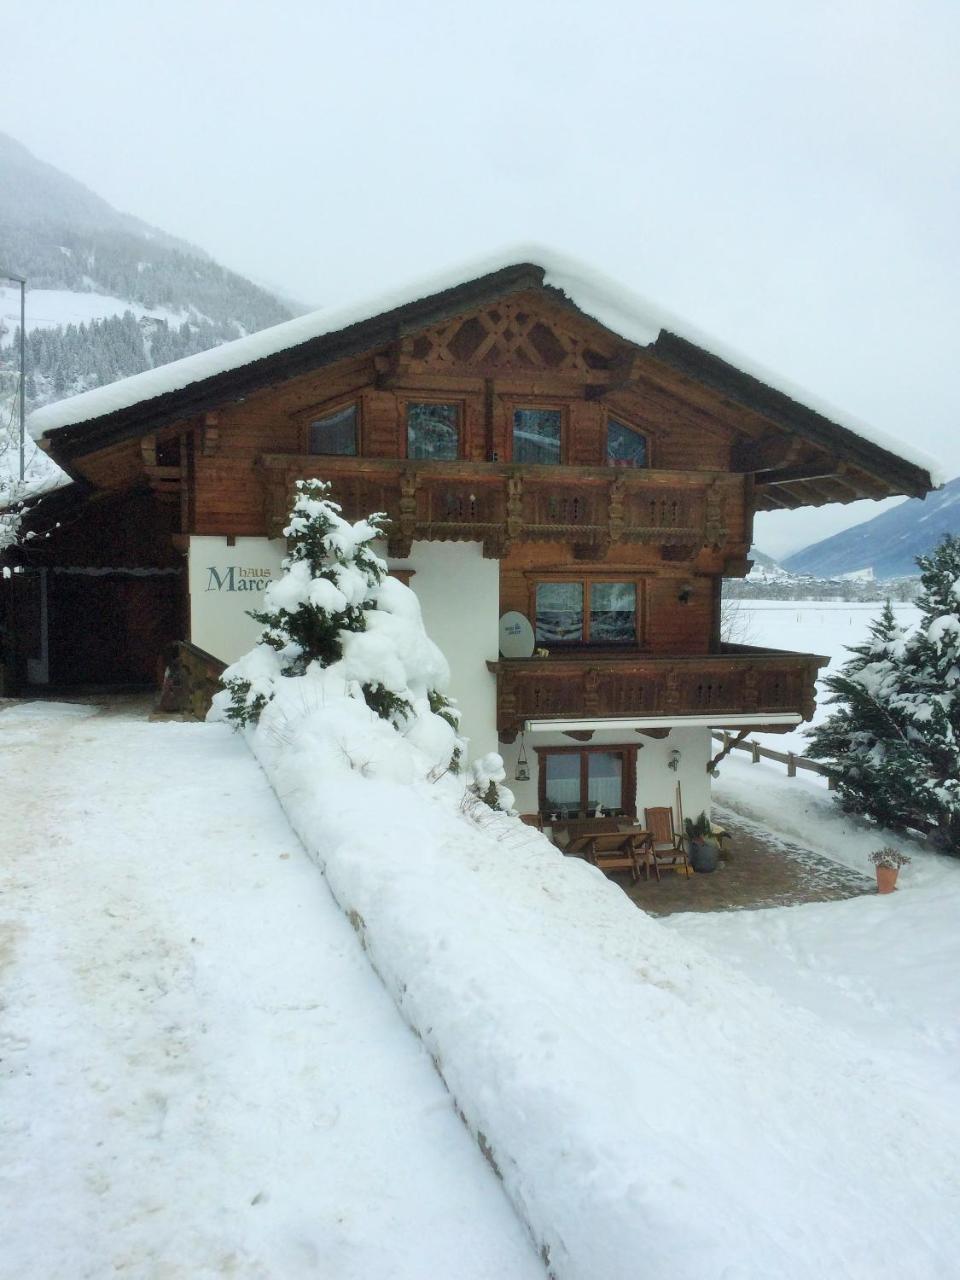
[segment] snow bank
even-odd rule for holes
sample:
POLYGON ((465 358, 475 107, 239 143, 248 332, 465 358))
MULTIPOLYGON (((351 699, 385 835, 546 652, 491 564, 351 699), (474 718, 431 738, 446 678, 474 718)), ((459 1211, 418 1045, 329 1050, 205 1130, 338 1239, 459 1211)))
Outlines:
POLYGON ((560 854, 538 833, 465 799, 462 783, 448 776, 424 778, 428 757, 354 699, 310 705, 300 681, 285 681, 248 738, 297 830, 408 1022, 424 1041, 465 1119, 555 1274, 563 1280, 627 1279, 676 1280, 833 1277, 922 1278, 946 1275, 937 1242, 943 1233, 945 1189, 956 1187, 958 1135, 887 1062, 873 1059, 843 1031, 783 1002, 642 913, 597 870, 560 854), (870 1096, 880 1086, 898 1099, 894 1118, 870 1096))
POLYGON ((946 882, 960 881, 960 860, 935 851, 923 839, 912 839, 891 831, 857 815, 843 814, 831 793, 816 779, 800 775, 789 779, 782 768, 762 762, 754 765, 744 757, 730 755, 719 765, 720 777, 713 792, 718 802, 743 816, 843 865, 867 875, 874 875, 869 853, 884 845, 892 845, 908 854, 913 861, 899 872, 898 885, 902 889, 940 887, 946 882))
POLYGON ((808 394, 788 381, 772 373, 589 266, 542 246, 528 243, 510 246, 495 254, 475 260, 330 312, 322 309, 218 347, 81 394, 35 411, 28 419, 29 430, 34 437, 105 415, 284 351, 505 268, 524 263, 537 264, 545 270, 545 283, 562 291, 579 309, 618 335, 641 346, 651 345, 664 330, 690 341, 864 439, 928 471, 935 485, 943 484, 947 478, 939 464, 900 439, 892 438, 808 394))

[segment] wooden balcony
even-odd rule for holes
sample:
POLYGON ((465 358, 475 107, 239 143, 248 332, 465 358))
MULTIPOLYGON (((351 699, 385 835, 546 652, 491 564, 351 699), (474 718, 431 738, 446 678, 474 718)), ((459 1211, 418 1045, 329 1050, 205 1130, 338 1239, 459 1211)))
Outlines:
POLYGON ((663 547, 668 558, 689 559, 703 546, 721 546, 727 539, 727 499, 737 499, 730 509, 739 512, 741 477, 713 472, 683 472, 476 462, 430 462, 414 460, 300 455, 263 455, 259 461, 268 536, 280 536, 287 519, 295 480, 319 477, 332 482, 333 496, 350 520, 376 511, 386 512, 392 521, 389 551, 393 557, 408 557, 414 539, 482 542, 485 556, 500 557, 517 540, 570 541, 578 558, 598 559, 616 542, 650 543, 663 547))
POLYGON ((505 660, 487 663, 497 677, 497 724, 501 738, 509 742, 530 720, 615 719, 652 719, 664 717, 709 716, 711 725, 723 727, 733 715, 795 714, 808 721, 814 713, 817 671, 830 660, 824 656, 724 645, 722 653, 689 657, 643 655, 560 654, 543 659, 505 660))

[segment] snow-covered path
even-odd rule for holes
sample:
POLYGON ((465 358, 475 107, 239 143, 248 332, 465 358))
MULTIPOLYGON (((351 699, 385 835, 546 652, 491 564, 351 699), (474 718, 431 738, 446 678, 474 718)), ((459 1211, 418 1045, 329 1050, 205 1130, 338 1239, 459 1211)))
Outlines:
POLYGON ((0 711, 0 774, 5 804, 0 865, 0 972, 4 1005, 0 1027, 0 1275, 6 1280, 125 1276, 169 1280, 214 1276, 336 1280, 432 1277, 542 1279, 543 1270, 499 1185, 457 1117, 425 1050, 403 1023, 312 863, 308 861, 245 744, 222 727, 88 718, 89 708, 30 705, 0 711))

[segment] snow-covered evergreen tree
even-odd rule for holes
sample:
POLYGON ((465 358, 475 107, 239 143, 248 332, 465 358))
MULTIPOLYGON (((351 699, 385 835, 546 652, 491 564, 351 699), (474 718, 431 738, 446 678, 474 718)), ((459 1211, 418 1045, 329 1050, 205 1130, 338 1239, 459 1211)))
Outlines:
POLYGON ((950 535, 931 555, 918 558, 923 592, 917 602, 923 618, 912 636, 897 624, 889 602, 866 643, 851 650, 852 656, 838 675, 826 679, 837 709, 822 725, 810 731, 809 755, 834 765, 839 801, 849 811, 862 813, 891 828, 917 827, 950 852, 960 855, 960 538, 950 535))
POLYGON ((385 518, 376 514, 354 523, 342 518, 339 505, 329 500, 330 485, 317 480, 299 482, 286 536, 294 544, 283 564, 283 576, 266 587, 263 609, 251 614, 264 628, 258 645, 223 673, 224 690, 215 698, 213 714, 243 726, 257 723, 270 703, 283 691, 286 705, 294 691, 302 703, 357 699, 427 753, 433 765, 458 772, 465 744, 457 737, 459 711, 442 690, 450 674, 443 656, 424 631, 417 597, 403 584, 387 575, 387 564, 373 552, 371 543, 384 535, 385 518))
POLYGON ((889 600, 878 619, 872 623, 867 641, 848 650, 852 655, 838 673, 824 680, 832 695, 827 702, 838 709, 822 724, 809 731, 809 756, 831 762, 835 768, 838 800, 847 811, 868 814, 886 827, 903 827, 911 810, 914 774, 919 765, 906 714, 898 705, 903 689, 903 660, 908 630, 898 624, 889 600))
POLYGON ((914 740, 925 764, 920 782, 934 840, 952 852, 960 854, 960 537, 948 535, 930 555, 917 557, 921 575, 922 592, 917 601, 923 619, 908 646, 909 688, 900 701, 909 721, 914 740))

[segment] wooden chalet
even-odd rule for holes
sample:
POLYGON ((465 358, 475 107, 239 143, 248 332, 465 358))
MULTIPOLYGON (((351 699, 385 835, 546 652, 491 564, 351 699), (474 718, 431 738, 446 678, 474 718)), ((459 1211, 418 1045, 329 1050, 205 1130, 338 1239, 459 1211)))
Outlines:
POLYGON ((257 635, 245 612, 279 568, 293 481, 320 476, 352 519, 379 509, 391 517, 388 560, 419 595, 429 632, 447 654, 473 752, 501 749, 513 774, 521 747, 532 777, 513 785, 526 812, 669 803, 680 778, 688 814, 709 805, 710 729, 786 728, 812 716, 819 656, 723 644, 720 633, 720 579, 748 572, 754 512, 928 492, 932 477, 921 466, 718 357, 581 269, 519 262, 448 281, 426 294, 329 318, 319 313, 39 411, 30 420, 35 436, 76 482, 39 506, 30 519, 53 533, 24 546, 10 592, 7 664, 16 686, 153 679, 170 643, 183 639, 225 661, 236 659, 257 635), (500 657, 498 621, 508 611, 525 615, 536 634, 534 657, 500 657))

